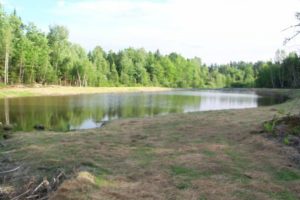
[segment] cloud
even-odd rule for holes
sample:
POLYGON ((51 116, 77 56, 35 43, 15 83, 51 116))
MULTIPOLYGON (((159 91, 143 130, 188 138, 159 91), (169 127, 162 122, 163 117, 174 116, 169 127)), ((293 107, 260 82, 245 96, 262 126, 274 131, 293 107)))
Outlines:
POLYGON ((205 62, 225 62, 242 59, 247 60, 268 59, 272 57, 277 48, 282 48, 282 42, 287 34, 280 31, 294 22, 294 15, 300 2, 296 0, 279 1, 267 0, 263 1, 257 0, 248 1, 232 0, 211 0, 207 1, 191 0, 155 0, 98 0, 76 1, 67 0, 58 2, 58 7, 51 12, 57 19, 57 23, 67 25, 71 32, 71 39, 83 45, 90 50, 97 44, 102 45, 106 50, 110 49, 117 50, 130 46, 137 47, 144 47, 150 50, 160 49, 164 53, 175 51, 189 57, 197 56, 202 57, 205 62))

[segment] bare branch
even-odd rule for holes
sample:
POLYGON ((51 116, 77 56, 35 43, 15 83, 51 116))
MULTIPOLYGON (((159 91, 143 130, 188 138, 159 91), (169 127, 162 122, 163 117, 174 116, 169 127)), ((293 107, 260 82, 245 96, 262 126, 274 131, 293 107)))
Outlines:
POLYGON ((300 31, 297 31, 293 36, 285 39, 284 44, 285 45, 290 41, 296 37, 300 34, 300 31))
POLYGON ((23 193, 16 197, 15 197, 12 199, 10 200, 17 200, 25 195, 31 191, 29 190, 27 190, 27 191, 23 193))
POLYGON ((19 168, 20 170, 21 165, 13 169, 6 171, 0 172, 0 174, 4 174, 13 172, 18 170, 19 168))
POLYGON ((299 27, 300 27, 300 22, 299 24, 293 25, 286 28, 281 31, 282 32, 286 31, 292 28, 299 27))

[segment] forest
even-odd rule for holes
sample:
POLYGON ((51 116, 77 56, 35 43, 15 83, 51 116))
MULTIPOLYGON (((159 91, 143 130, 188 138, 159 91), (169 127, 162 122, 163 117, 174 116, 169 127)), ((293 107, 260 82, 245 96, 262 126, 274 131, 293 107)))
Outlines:
POLYGON ((88 52, 78 44, 73 43, 69 41, 69 32, 67 28, 63 26, 57 25, 50 26, 48 33, 42 32, 34 23, 25 24, 15 11, 12 13, 5 12, 4 8, 0 4, 0 85, 30 84, 44 84, 42 85, 54 84, 68 86, 94 86, 98 87, 107 86, 157 86, 187 88, 213 88, 236 87, 255 87, 278 88, 300 88, 300 61, 297 53, 291 53, 287 55, 283 50, 277 50, 274 61, 259 61, 254 63, 248 62, 232 62, 228 64, 220 65, 206 65, 197 57, 190 59, 184 57, 177 53, 172 53, 168 55, 162 55, 158 49, 156 52, 149 52, 142 48, 138 49, 133 48, 129 48, 115 52, 112 51, 106 52, 99 46, 88 52))

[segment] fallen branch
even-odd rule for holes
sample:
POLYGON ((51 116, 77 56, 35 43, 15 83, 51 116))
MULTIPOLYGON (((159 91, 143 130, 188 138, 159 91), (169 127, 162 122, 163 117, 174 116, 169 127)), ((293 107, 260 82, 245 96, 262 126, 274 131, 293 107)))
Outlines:
POLYGON ((0 174, 4 174, 13 172, 18 170, 19 168, 20 170, 21 165, 13 169, 6 171, 0 172, 0 174))
POLYGON ((47 180, 43 180, 42 183, 41 183, 33 190, 32 194, 34 194, 43 186, 47 188, 49 186, 49 182, 47 180))
POLYGON ((38 195, 31 195, 25 198, 28 199, 34 199, 40 196, 38 195))
MULTIPOLYGON (((53 177, 53 182, 49 182, 45 177, 44 179, 37 187, 33 188, 31 187, 33 183, 34 182, 30 182, 27 187, 32 189, 25 190, 27 191, 18 196, 10 200, 26 199, 30 200, 31 199, 40 199, 38 200, 48 199, 50 193, 56 190, 66 175, 65 174, 63 171, 59 171, 61 172, 54 178, 53 177)), ((17 170, 15 169, 14 169, 12 170, 17 170)), ((11 170, 10 170, 8 171, 13 171, 11 170)))
POLYGON ((12 200, 17 200, 22 197, 26 195, 26 194, 30 192, 30 190, 27 190, 27 191, 23 193, 18 196, 11 199, 12 200))

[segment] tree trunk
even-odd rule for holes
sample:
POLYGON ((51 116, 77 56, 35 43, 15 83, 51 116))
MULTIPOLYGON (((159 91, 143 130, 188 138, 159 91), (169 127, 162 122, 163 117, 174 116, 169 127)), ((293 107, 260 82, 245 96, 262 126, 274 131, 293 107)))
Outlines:
POLYGON ((81 82, 81 78, 79 72, 77 70, 77 73, 79 85, 81 88, 82 83, 81 82))
POLYGON ((22 58, 19 66, 19 83, 21 84, 23 81, 23 61, 22 58))
POLYGON ((284 88, 284 69, 282 65, 279 70, 279 79, 280 87, 283 88, 284 88))
POLYGON ((84 87, 87 87, 87 82, 86 75, 84 75, 84 77, 83 81, 84 87))
POLYGON ((270 72, 271 79, 272 87, 275 88, 274 77, 272 69, 270 67, 270 70, 271 74, 270 72))
POLYGON ((5 61, 4 76, 4 84, 7 85, 8 83, 8 71, 9 65, 8 67, 9 63, 9 56, 8 47, 6 47, 5 57, 5 61))

